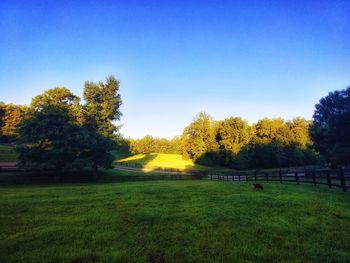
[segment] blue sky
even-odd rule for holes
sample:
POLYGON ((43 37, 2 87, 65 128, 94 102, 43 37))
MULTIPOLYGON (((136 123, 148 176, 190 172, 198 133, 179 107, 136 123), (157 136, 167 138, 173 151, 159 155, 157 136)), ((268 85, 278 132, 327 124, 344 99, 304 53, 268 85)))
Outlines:
POLYGON ((1 0, 0 5, 0 100, 7 103, 28 104, 32 97, 54 86, 65 86, 81 97, 84 80, 100 81, 113 74, 121 81, 121 93, 123 101, 122 133, 126 136, 141 137, 146 134, 163 137, 171 137, 180 133, 199 111, 205 111, 218 120, 231 116, 240 116, 252 123, 263 117, 282 117, 288 119, 299 115, 311 119, 315 103, 330 91, 350 86, 350 1, 138 1, 11 1, 1 0))

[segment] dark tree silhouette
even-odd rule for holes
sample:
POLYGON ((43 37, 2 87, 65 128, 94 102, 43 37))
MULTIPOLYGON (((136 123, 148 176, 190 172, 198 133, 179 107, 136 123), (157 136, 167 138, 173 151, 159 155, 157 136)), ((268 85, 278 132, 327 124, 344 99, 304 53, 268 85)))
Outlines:
POLYGON ((331 92, 325 97, 321 99, 319 103, 315 107, 315 111, 313 117, 313 124, 310 129, 310 133, 314 142, 316 148, 327 160, 336 165, 350 164, 350 86, 347 89, 331 92))

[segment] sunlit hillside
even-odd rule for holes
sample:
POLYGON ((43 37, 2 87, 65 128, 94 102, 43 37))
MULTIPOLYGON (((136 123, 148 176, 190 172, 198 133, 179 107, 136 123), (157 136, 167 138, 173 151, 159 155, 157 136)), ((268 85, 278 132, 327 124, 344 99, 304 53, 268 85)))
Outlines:
POLYGON ((138 154, 126 158, 118 159, 115 162, 124 163, 138 164, 142 166, 146 169, 165 168, 170 168, 182 170, 205 170, 209 168, 201 165, 194 164, 192 160, 184 160, 180 154, 172 154, 152 153, 147 154, 138 154))

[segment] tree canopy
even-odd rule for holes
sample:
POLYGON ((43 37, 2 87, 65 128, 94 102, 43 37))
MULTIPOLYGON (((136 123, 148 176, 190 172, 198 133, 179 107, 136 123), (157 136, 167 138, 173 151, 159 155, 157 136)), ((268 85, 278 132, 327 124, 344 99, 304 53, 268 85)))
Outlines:
POLYGON ((21 166, 29 169, 49 169, 58 170, 81 169, 86 167, 90 167, 95 171, 100 167, 110 168, 113 160, 113 155, 109 152, 115 148, 115 144, 112 140, 114 135, 118 137, 115 133, 116 129, 112 121, 120 118, 119 106, 121 105, 120 95, 117 93, 119 88, 119 82, 113 77, 108 77, 107 84, 99 83, 100 84, 89 83, 85 85, 84 96, 86 100, 86 104, 80 104, 80 98, 72 93, 69 89, 62 87, 50 89, 32 99, 28 117, 21 120, 19 130, 17 127, 18 137, 17 149, 19 153, 19 158, 21 166))
POLYGON ((321 99, 315 107, 315 111, 313 117, 313 123, 310 132, 316 148, 326 159, 336 165, 349 164, 350 162, 350 86, 347 89, 331 92, 325 97, 321 99))
POLYGON ((24 105, 20 105, 8 104, 0 103, 0 123, 1 121, 0 128, 0 140, 5 142, 9 142, 14 141, 18 139, 18 129, 22 121, 28 116, 29 112, 28 108, 24 105))
POLYGON ((119 110, 122 102, 121 97, 119 93, 119 87, 120 83, 115 77, 111 76, 107 78, 106 83, 100 82, 96 83, 89 81, 85 82, 84 87, 83 97, 86 103, 84 106, 86 114, 86 123, 90 126, 97 130, 103 136, 111 138, 115 136, 116 132, 118 131, 118 127, 112 122, 119 120, 122 114, 119 110))

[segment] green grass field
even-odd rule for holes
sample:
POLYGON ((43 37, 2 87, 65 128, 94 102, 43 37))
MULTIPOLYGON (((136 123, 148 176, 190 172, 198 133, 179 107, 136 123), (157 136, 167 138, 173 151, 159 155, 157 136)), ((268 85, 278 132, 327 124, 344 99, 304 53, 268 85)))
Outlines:
MULTIPOLYGON (((334 189, 290 184, 269 183, 264 184, 265 190, 260 192, 252 192, 248 183, 228 183, 205 180, 178 181, 111 182, 21 186, 0 186, 0 263, 13 262, 318 262, 350 262, 350 195, 334 189)), ((107 176, 129 176, 134 173, 110 171, 107 176)))
POLYGON ((204 166, 196 164, 191 160, 184 160, 180 154, 173 154, 151 153, 148 154, 139 154, 124 158, 117 158, 115 162, 124 163, 137 164, 142 166, 147 170, 151 170, 159 168, 169 168, 183 170, 207 170, 211 168, 204 166))
POLYGON ((8 145, 2 144, 0 144, 0 161, 13 161, 17 160, 17 154, 14 150, 14 148, 8 145))

